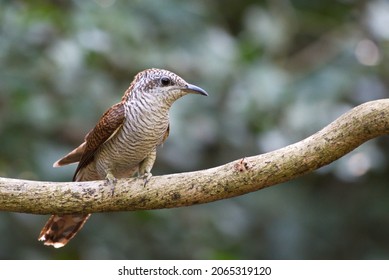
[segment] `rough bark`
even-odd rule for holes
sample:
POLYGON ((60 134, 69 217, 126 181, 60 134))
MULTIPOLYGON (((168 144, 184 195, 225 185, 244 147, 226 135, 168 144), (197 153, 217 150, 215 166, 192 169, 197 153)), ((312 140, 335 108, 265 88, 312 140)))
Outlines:
POLYGON ((383 99, 365 103, 354 108, 340 117, 320 131, 301 141, 278 150, 264 154, 242 158, 218 167, 192 172, 152 177, 145 187, 143 180, 134 178, 118 180, 113 196, 110 188, 104 181, 84 182, 45 182, 0 178, 0 211, 7 211, 40 214, 59 213, 87 213, 117 211, 130 211, 142 209, 156 209, 178 207, 215 201, 241 195, 284 182, 311 172, 340 158, 368 140, 389 133, 389 100, 383 99))

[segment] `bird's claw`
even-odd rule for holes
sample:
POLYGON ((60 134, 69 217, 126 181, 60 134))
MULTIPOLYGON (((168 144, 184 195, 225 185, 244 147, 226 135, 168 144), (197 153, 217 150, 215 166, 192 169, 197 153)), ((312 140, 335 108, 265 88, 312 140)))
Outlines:
POLYGON ((108 173, 105 178, 106 180, 107 185, 111 187, 111 194, 113 197, 115 188, 117 181, 117 180, 112 174, 108 173))
POLYGON ((144 188, 152 176, 152 173, 151 172, 147 172, 142 175, 140 176, 139 177, 144 180, 144 188))

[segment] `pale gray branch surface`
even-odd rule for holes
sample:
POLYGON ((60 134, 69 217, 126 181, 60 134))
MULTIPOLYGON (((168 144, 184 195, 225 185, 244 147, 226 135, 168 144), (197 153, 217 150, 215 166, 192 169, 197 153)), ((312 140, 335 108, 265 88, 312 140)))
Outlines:
POLYGON ((0 178, 0 211, 8 211, 41 214, 58 213, 128 211, 143 209, 154 209, 178 207, 214 201, 232 197, 259 190, 266 187, 278 184, 308 173, 320 167, 328 164, 336 160, 370 139, 389 133, 389 100, 383 99, 366 103, 354 108, 315 134, 301 141, 278 150, 264 154, 243 158, 215 168, 192 172, 152 177, 145 187, 141 179, 129 179, 119 180, 116 186, 114 196, 110 191, 110 187, 106 185, 104 181, 86 182, 45 182, 0 178))

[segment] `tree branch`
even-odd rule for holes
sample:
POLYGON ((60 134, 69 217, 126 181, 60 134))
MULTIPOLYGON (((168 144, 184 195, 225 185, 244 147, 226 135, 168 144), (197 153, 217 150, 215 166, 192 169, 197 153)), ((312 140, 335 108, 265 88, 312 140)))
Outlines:
POLYGON ((87 213, 117 211, 130 211, 142 209, 157 209, 178 207, 210 202, 241 195, 290 180, 313 171, 338 159, 368 140, 389 133, 389 99, 383 99, 362 104, 346 113, 317 133, 301 141, 278 150, 264 154, 243 158, 218 167, 200 171, 152 177, 145 187, 142 180, 134 178, 118 180, 115 190, 114 195, 104 181, 83 182, 45 182, 0 178, 0 211, 7 211, 40 214, 59 213, 57 214, 82 212, 87 213))

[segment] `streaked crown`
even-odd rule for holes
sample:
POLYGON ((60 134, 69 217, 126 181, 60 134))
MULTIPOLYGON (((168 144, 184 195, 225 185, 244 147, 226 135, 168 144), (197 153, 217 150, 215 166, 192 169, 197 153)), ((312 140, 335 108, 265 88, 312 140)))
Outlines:
POLYGON ((173 86, 181 87, 181 88, 186 86, 187 82, 183 79, 177 75, 167 70, 153 68, 140 72, 135 78, 136 81, 139 76, 139 83, 137 83, 144 91, 148 91, 157 88, 165 88, 173 86))
POLYGON ((174 73, 167 70, 161 69, 152 68, 143 71, 137 74, 134 79, 129 88, 125 93, 123 97, 124 102, 130 98, 139 98, 143 94, 155 94, 167 92, 176 90, 177 91, 186 88, 188 83, 183 79, 174 73))

